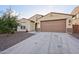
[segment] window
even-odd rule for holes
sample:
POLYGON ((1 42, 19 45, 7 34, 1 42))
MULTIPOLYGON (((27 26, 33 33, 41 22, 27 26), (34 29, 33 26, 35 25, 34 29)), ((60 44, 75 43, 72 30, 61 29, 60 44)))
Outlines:
POLYGON ((69 23, 71 23, 71 20, 69 20, 69 23))
POLYGON ((21 29, 25 29, 26 27, 25 26, 21 26, 21 29))

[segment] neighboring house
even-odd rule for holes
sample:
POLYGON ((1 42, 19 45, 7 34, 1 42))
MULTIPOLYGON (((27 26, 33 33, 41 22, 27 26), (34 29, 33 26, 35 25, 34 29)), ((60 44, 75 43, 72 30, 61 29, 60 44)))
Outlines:
POLYGON ((73 21, 72 20, 73 27, 73 32, 75 33, 79 33, 79 6, 78 6, 72 11, 71 15, 72 14, 76 16, 72 19, 73 21))
POLYGON ((78 6, 70 13, 76 16, 73 18, 73 24, 76 25, 74 24, 79 25, 79 6, 78 6))

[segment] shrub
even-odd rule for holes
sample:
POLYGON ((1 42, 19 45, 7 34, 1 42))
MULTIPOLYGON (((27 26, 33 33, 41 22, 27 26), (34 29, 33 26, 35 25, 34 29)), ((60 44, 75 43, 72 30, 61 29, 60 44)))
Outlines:
POLYGON ((0 18, 0 33, 14 33, 16 30, 18 25, 19 25, 16 20, 17 20, 17 16, 11 15, 12 14, 11 10, 9 10, 3 14, 0 18))

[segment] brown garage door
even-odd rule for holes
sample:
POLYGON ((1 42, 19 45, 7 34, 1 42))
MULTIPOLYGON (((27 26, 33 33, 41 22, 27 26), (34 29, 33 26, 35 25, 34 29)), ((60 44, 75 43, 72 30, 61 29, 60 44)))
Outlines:
POLYGON ((54 21, 50 20, 52 21, 41 21, 41 31, 44 32, 65 32, 66 30, 66 20, 52 20, 54 21))

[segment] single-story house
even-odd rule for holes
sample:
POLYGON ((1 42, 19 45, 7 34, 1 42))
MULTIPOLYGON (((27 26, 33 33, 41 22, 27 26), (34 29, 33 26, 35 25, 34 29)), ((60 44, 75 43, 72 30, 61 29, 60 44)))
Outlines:
POLYGON ((40 15, 40 14, 37 14, 31 17, 28 20, 27 19, 24 19, 24 18, 19 21, 21 25, 20 27, 21 29, 17 29, 18 31, 26 31, 26 29, 29 31, 41 31, 41 32, 73 32, 73 25, 75 25, 76 24, 79 25, 79 6, 74 9, 71 14, 59 13, 59 12, 51 12, 45 15, 40 15), (25 30, 22 30, 22 26, 25 26, 25 27, 23 27, 23 29, 26 28, 25 30), (23 19, 24 19, 24 20, 23 19))
MULTIPOLYGON (((71 14, 68 14, 56 12, 51 12, 45 15, 41 15, 43 16, 39 18, 35 21, 37 24, 37 28, 35 28, 39 31, 44 32, 74 32, 73 28, 74 30, 73 26, 74 27, 73 25, 76 25, 74 24, 79 25, 79 10, 79 6, 77 7, 73 10, 71 14), (41 30, 38 30, 39 29, 41 30)), ((78 31, 77 32, 79 31, 79 26, 77 28, 78 31)), ((35 20, 34 18, 33 20, 35 20)), ((37 18, 37 17, 36 16, 36 18, 37 18)))

